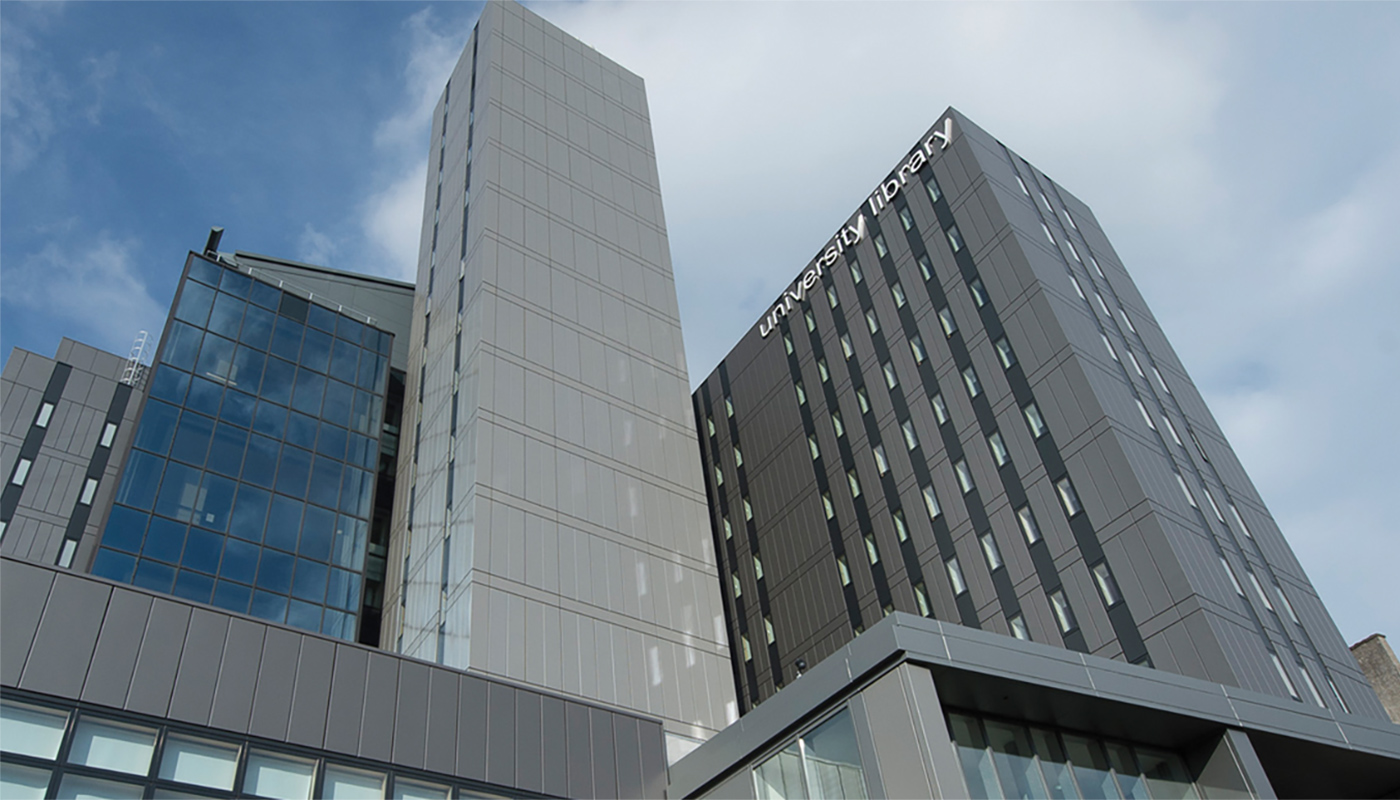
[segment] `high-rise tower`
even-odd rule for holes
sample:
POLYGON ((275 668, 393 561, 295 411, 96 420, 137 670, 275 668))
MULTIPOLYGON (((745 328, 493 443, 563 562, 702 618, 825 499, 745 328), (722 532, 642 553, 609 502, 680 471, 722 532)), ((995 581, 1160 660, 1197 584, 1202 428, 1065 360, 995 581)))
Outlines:
POLYGON ((664 718, 669 734, 704 739, 735 714, 713 549, 708 531, 672 272, 642 80, 516 4, 487 5, 434 111, 394 524, 389 562, 383 643, 405 654, 644 711, 664 718))

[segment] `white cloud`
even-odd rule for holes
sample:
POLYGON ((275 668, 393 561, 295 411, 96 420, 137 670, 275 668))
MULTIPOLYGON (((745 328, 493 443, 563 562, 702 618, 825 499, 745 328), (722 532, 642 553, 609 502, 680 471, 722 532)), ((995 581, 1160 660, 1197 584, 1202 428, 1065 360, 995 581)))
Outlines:
POLYGON ((63 320, 72 327, 76 338, 111 352, 126 353, 139 330, 146 330, 158 338, 166 316, 166 307, 153 299, 141 277, 138 257, 139 243, 133 240, 116 238, 104 231, 93 241, 81 244, 59 244, 53 241, 37 253, 26 257, 18 269, 5 269, 5 301, 63 320))
POLYGON ((419 160, 416 165, 402 170, 391 184, 372 195, 365 203, 362 222, 366 237, 383 255, 385 262, 376 270, 396 279, 412 282, 416 280, 420 233, 422 224, 424 183, 427 172, 426 160, 419 160))
POLYGON ((297 259, 303 262, 318 265, 334 265, 337 261, 337 253, 338 249, 331 237, 319 231, 309 223, 306 223, 297 243, 297 259))
POLYGON ((23 25, 8 17, 0 31, 0 119, 3 123, 3 163, 8 170, 24 170, 44 151, 58 127, 57 117, 68 96, 68 90, 59 77, 43 60, 35 42, 23 25))

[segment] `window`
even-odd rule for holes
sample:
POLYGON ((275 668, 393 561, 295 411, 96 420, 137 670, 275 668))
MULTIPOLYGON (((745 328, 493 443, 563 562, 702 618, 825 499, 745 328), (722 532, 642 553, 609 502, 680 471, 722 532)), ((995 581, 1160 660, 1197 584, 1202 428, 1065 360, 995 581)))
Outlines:
POLYGON ((810 308, 805 310, 804 311, 804 318, 807 329, 810 332, 814 331, 816 326, 815 318, 810 308))
POLYGON ((1170 396, 1171 391, 1160 372, 1154 365, 1153 369, 1154 375, 1160 387, 1170 396))
POLYGON ((892 603, 886 603, 882 608, 882 616, 888 616, 896 611, 892 603))
POLYGON ((722 516, 722 524, 726 540, 732 539, 733 533, 732 525, 727 516, 722 516))
POLYGON ((1082 259, 1079 254, 1072 240, 1067 237, 1066 244, 1067 244, 1074 259, 1078 262, 1082 263, 1082 259))
MULTIPOLYGON (((801 381, 799 380, 795 382, 795 389, 799 404, 800 405, 805 405, 807 401, 805 389, 801 381)), ((712 436, 714 434, 713 422, 711 418, 710 423, 710 432, 712 436)))
POLYGON ((974 366, 970 365, 961 372, 968 392, 971 398, 975 398, 981 394, 982 389, 977 375, 974 366))
POLYGON ((891 514, 894 524, 898 540, 901 542, 907 542, 909 538, 908 528, 903 514, 902 509, 895 509, 891 514))
POLYGON ((850 586, 852 582, 852 578, 845 554, 836 556, 836 560, 838 571, 838 576, 843 587, 850 586))
POLYGON ((1263 605, 1270 611, 1275 611, 1275 608, 1253 570, 1246 570, 1247 574, 1256 593, 1263 605))
POLYGON ((975 303, 979 309, 985 307, 989 302, 989 296, 984 284, 979 277, 973 279, 969 285, 970 290, 975 303))
POLYGON ((1211 460, 1204 448, 1201 442, 1191 427, 1188 420, 1187 430, 1188 428, 1188 434, 1192 440, 1198 452, 1204 461, 1208 462, 1211 460))
POLYGON ((1106 334, 1100 334, 1105 347, 1112 360, 1116 361, 1120 360, 1109 339, 1106 334))
POLYGON ((748 796, 763 798, 852 798, 865 796, 865 783, 854 729, 849 710, 842 710, 812 730, 793 740, 781 750, 753 769, 753 784, 747 791, 748 796))
POLYGON ((741 632, 740 636, 742 653, 746 662, 751 662, 753 657, 752 650, 747 634, 741 632))
POLYGON ((909 342, 916 364, 923 364, 927 357, 920 335, 916 334, 910 338, 909 342))
POLYGON ((820 380, 824 383, 828 382, 830 378, 830 373, 824 358, 818 358, 817 364, 820 380))
POLYGON ((1288 616, 1295 624, 1301 624, 1298 616, 1287 596, 1283 591, 1281 585, 1275 582, 1275 589, 1288 616))
POLYGON ((824 491, 821 495, 824 513, 827 520, 833 519, 835 515, 834 505, 829 491, 824 491))
POLYGON ((1046 210, 1052 214, 1054 213, 1054 209, 1044 192, 1038 192, 1046 209, 1046 210))
POLYGON ((830 285, 826 287, 826 294, 828 301, 830 307, 834 309, 838 307, 839 303, 839 299, 836 291, 834 285, 830 285))
POLYGON ((156 730, 123 724, 101 721, 94 718, 85 718, 80 721, 74 734, 69 757, 71 763, 131 774, 147 775, 156 741, 156 730))
POLYGON ((917 605, 919 612, 922 616, 928 617, 932 617, 932 610, 931 605, 925 585, 921 582, 914 584, 913 588, 917 605))
POLYGON ((887 387, 891 389, 895 388, 898 384, 898 379, 891 362, 886 361, 882 366, 882 369, 887 387))
POLYGON ((789 331, 783 331, 783 340, 786 354, 790 355, 794 353, 794 346, 789 331))
POLYGON ((874 538, 873 533, 868 532, 864 534, 864 542, 869 562, 872 566, 878 564, 880 560, 877 546, 874 538))
POLYGON ((765 634, 767 644, 771 645, 775 643, 775 631, 770 616, 765 615, 764 618, 765 634))
POLYGON ((1174 442, 1179 446, 1185 446, 1169 416, 1164 415, 1163 420, 1174 442))
POLYGON ((840 334, 839 338, 844 357, 848 360, 854 355, 854 350, 851 338, 848 331, 840 334))
POLYGON ((925 188, 932 202, 936 202, 941 199, 941 192, 934 177, 931 173, 925 182, 925 188))
POLYGON ((1048 241, 1053 245, 1055 245, 1056 241, 1050 230, 1046 224, 1041 223, 1042 230, 1048 241))
POLYGON ((907 449, 912 451, 918 448, 918 442, 916 433, 911 420, 904 420, 901 424, 901 430, 905 440, 907 449))
MULTIPOLYGON (((5 752, 51 760, 56 759, 62 742, 69 714, 37 706, 31 706, 6 700, 0 702, 0 736, 5 752)), ((5 769, 7 773, 12 765, 7 763, 5 769)))
POLYGON ((1144 403, 1139 399, 1135 399, 1135 401, 1145 422, 1150 429, 1155 430, 1157 429, 1155 424, 1144 403))
POLYGON ((733 447, 733 456, 736 469, 742 467, 744 462, 740 448, 737 445, 733 447))
POLYGON ((1240 584, 1234 571, 1223 555, 1220 558, 1220 562, 1228 577, 1230 582, 1234 589, 1241 598, 1246 596, 1242 584, 1240 584))
POLYGON ((919 254, 916 260, 920 269, 922 277, 926 281, 931 280, 933 275, 931 262, 927 254, 919 254))
POLYGON ((751 556, 755 578, 756 582, 763 580, 764 576, 763 568, 760 556, 756 551, 751 556))
POLYGON ((1009 452, 999 431, 994 431, 986 437, 995 462, 998 467, 1006 466, 1010 460, 1009 452))
POLYGON ((1074 517, 1083 510, 1078 497, 1068 477, 1059 480, 1055 483, 1056 489, 1065 510, 1069 517, 1074 517))
POLYGON ((1079 281, 1071 274, 1070 280, 1077 295, 1082 299, 1087 300, 1086 296, 1079 281))
POLYGON ((809 451, 813 461, 820 459, 820 452, 817 440, 815 434, 808 435, 809 451))
POLYGON ((727 417, 733 418, 734 414, 734 408, 731 397, 727 396, 724 399, 727 417))
POLYGON ((906 305, 907 301, 903 288, 899 282, 896 282, 891 285, 891 292, 897 308, 902 308, 906 305))
POLYGON ((1111 320, 1112 318, 1112 314, 1105 302, 1103 297, 1100 293, 1096 291, 1095 294, 1098 305, 1103 315, 1111 320))
POLYGON ((990 570, 995 571, 1003 566, 1003 560, 997 544, 991 532, 986 532, 979 537, 984 555, 987 561, 990 570))
POLYGON ((1276 654, 1270 652, 1270 657, 1275 668, 1283 682, 1290 696, 1296 700, 1301 700, 1293 683, 1280 660, 1276 654))
POLYGON ((949 307, 945 306, 938 311, 939 320, 946 337, 950 337, 958 330, 953 316, 949 307))
POLYGON ((1228 503, 1229 508, 1236 523, 1244 534, 1249 538, 1253 538, 1250 530, 1246 524, 1236 506, 1232 503, 1228 503))
POLYGON ((870 410, 870 404, 868 398, 868 393, 863 385, 856 388, 856 397, 862 414, 868 413, 870 410))
POLYGON ((1091 568, 1095 582, 1105 604, 1110 607, 1122 601, 1106 562, 1102 561, 1091 568))
POLYGON ((1008 618, 1008 623, 1011 633, 1015 638, 1026 641, 1030 640, 1030 635, 1025 621, 1023 615, 1018 614, 1008 618))
POLYGON ((1345 713, 1351 713, 1349 706, 1336 685, 1330 676, 1326 676, 1328 682, 1332 692, 1339 702, 1342 708, 1345 713))
POLYGON ((32 460, 27 458, 20 458, 16 465, 10 482, 14 485, 22 487, 32 466, 32 460))
POLYGON ((1090 261, 1096 272, 1100 277, 1107 278, 1103 271, 1096 259, 1091 253, 1090 256, 1090 261))
POLYGON ((1016 179, 1019 186, 1025 195, 1029 197, 1030 195, 1027 186, 1019 175, 1017 175, 1016 179))
POLYGON ((859 479, 856 470, 853 468, 847 471, 848 485, 853 499, 858 498, 861 494, 861 489, 859 479))
POLYGON ((1125 349, 1131 363, 1136 373, 1141 377, 1146 377, 1144 372, 1138 360, 1130 347, 1125 349))
MULTIPOLYGON (((337 765, 326 764, 323 795, 327 798, 384 797, 385 776, 381 773, 368 772, 341 767, 337 765)), ((405 781, 396 779, 396 789, 402 793, 405 781)))
POLYGON ((850 263, 849 269, 854 283, 858 285, 863 281, 863 275, 858 261, 853 259, 850 263))
POLYGON ((937 420, 940 425, 945 424, 949 421, 950 417, 946 403, 940 392, 935 394, 931 398, 931 404, 937 420))
POLYGON ((959 251, 964 247, 964 243, 960 233, 956 225, 949 227, 946 233, 949 242, 952 249, 955 253, 959 251))
POLYGON ((938 502, 932 485, 928 485, 921 488, 921 492, 926 509, 931 520, 937 518, 941 513, 941 509, 938 502))
POLYGON ((994 347, 998 357, 1004 369, 1008 369, 1016 363, 1016 359, 1010 345, 1008 340, 1003 336, 994 343, 994 347))
POLYGON ((888 474, 890 467, 882 444, 875 444, 872 450, 873 457, 877 468, 878 474, 881 476, 888 474))
POLYGON ((965 458, 957 461, 954 466, 957 479, 960 487, 964 495, 968 494, 974 490, 975 486, 970 469, 965 458))
POLYGON ((1299 663, 1299 671, 1307 688, 1315 703, 1319 706, 1325 708, 1326 705, 1321 696, 1307 669, 1303 664, 1299 663))
POLYGON ((99 447, 110 448, 114 440, 118 427, 116 423, 110 422, 106 422, 99 441, 99 447))
POLYGON ((717 463, 714 467, 714 471, 715 483, 717 487, 724 485, 724 478, 722 470, 720 466, 717 463))
POLYGON ((1175 476, 1182 492, 1189 504, 1193 508, 1198 508, 1197 503, 1184 478, 1179 472, 1174 472, 1175 476))
POLYGON ((1210 487, 1204 487, 1204 493, 1214 514, 1220 523, 1225 523, 1226 521, 1217 504, 1209 488, 1210 487))
POLYGON ((98 479, 89 477, 85 481, 79 500, 79 503, 83 505, 91 505, 93 499, 98 485, 98 479))
POLYGON ((1126 311, 1121 308, 1119 309, 1120 315, 1126 326, 1132 333, 1137 334, 1136 328, 1130 318, 1127 314, 1126 311))
POLYGON ((955 556, 945 561, 945 568, 955 595, 960 595, 967 591, 967 587, 957 557, 955 556))
POLYGON ((706 418, 709 436, 714 437, 716 434, 716 428, 714 424, 713 416, 708 414, 706 418))
POLYGON ((1072 610, 1062 590, 1056 590, 1049 595, 1053 613, 1062 633, 1068 633, 1074 630, 1077 626, 1072 610))
POLYGON ((1041 540, 1042 537, 1033 513, 1029 505, 1024 505, 1016 510, 1017 521, 1028 545, 1032 545, 1041 540))
POLYGON ((869 332, 873 335, 879 332, 880 328, 874 309, 867 309, 865 312, 865 318, 869 332))
POLYGON ((742 502, 746 521, 751 521, 754 519, 754 515, 751 503, 747 497, 743 497, 742 502))
POLYGON ((882 233, 877 233, 874 238, 874 243, 878 256, 882 258, 887 257, 889 253, 885 240, 882 233))
POLYGON ((833 428, 837 437, 843 437, 845 434, 845 430, 841 415, 839 411, 832 411, 831 418, 833 428))
POLYGON ((40 428, 47 428, 54 409, 54 404, 46 401, 41 404, 34 421, 34 426, 40 428))
POLYGON ((912 229, 914 222, 911 214, 907 206, 898 208, 898 214, 904 230, 908 231, 912 229))

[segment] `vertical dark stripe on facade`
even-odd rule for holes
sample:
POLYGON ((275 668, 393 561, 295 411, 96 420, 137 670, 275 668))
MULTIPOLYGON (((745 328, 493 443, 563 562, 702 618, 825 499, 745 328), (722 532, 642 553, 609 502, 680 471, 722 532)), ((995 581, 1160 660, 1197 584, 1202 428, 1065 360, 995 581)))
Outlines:
MULTIPOLYGON (((75 502, 64 536, 65 540, 80 541, 92 510, 92 503, 82 504, 81 499, 82 487, 78 498, 75 502)), ((120 425, 132 393, 132 387, 126 384, 117 384, 104 419, 104 431, 107 424, 120 425)), ((89 479, 100 481, 107 467, 111 454, 111 448, 102 446, 100 437, 85 472, 84 484, 89 479)))
MULTIPOLYGON (((61 362, 56 362, 42 396, 40 408, 44 402, 55 406, 55 411, 72 370, 71 365, 61 362)), ((24 489, 30 482, 27 478, 23 487, 10 482, 10 475, 5 475, 0 480, 7 481, 2 492, 0 492, 0 519, 7 523, 12 520, 24 489)), ((40 452, 44 438, 52 424, 52 414, 49 423, 42 427, 35 424, 33 419, 20 448, 19 458, 26 459, 32 463, 40 452)))

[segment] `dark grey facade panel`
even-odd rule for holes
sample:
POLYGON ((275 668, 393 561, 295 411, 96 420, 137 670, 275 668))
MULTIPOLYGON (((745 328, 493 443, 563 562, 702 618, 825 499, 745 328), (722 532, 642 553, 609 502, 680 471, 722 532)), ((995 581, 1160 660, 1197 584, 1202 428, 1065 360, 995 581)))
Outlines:
POLYGON ((169 718, 207 726, 211 713, 216 683, 231 620, 225 615, 196 608, 191 613, 188 627, 179 661, 179 669, 170 701, 169 718))
POLYGON ((391 761, 398 684, 399 660, 391 655, 373 652, 369 654, 363 715, 361 720, 358 755, 382 761, 391 761))
POLYGON ((364 708, 369 652, 363 649, 337 646, 332 675, 324 745, 326 749, 349 754, 358 754, 360 723, 364 708))
POLYGON ((139 594, 117 593, 112 597, 105 615, 81 694, 81 700, 119 708, 125 706, 153 599, 139 594))
POLYGON ((270 629, 266 626, 236 617, 230 620, 228 635, 220 668, 210 720, 210 726, 240 732, 248 732, 253 706, 254 694, 257 687, 265 637, 270 629))
POLYGON ((566 705, 562 699, 551 697, 543 697, 541 704, 541 750, 545 754, 541 768, 541 789, 544 793, 559 796, 568 795, 569 779, 569 760, 567 756, 566 705))
POLYGON ((304 638, 301 644, 296 670, 294 693, 291 702, 287 741, 317 748, 322 747, 326 739, 330 694, 333 681, 325 679, 329 675, 333 675, 337 648, 333 643, 313 638, 304 638))
POLYGON ((189 605, 158 598, 153 603, 147 622, 141 649, 138 655, 125 707, 129 710, 154 716, 164 716, 168 713, 176 675, 190 619, 191 609, 189 605))
POLYGON ((404 662, 399 667, 398 693, 393 734, 393 763, 419 768, 423 767, 426 739, 430 675, 430 668, 423 664, 404 662))
POLYGON ((107 585, 61 574, 56 576, 31 645, 27 648, 29 655, 18 684, 21 688, 68 697, 77 697, 81 692, 112 590, 107 585))
POLYGON ((523 788, 537 792, 543 790, 543 762, 545 758, 542 711, 542 697, 528 692, 517 692, 515 714, 515 743, 514 747, 516 772, 515 783, 523 788))
POLYGON ((516 773, 516 690, 509 686, 493 683, 488 687, 486 718, 488 732, 486 742, 486 780, 493 783, 508 783, 514 781, 516 773))
POLYGON ((438 668, 430 669, 427 703, 427 728, 423 768, 435 772, 454 773, 456 764, 457 716, 460 682, 457 672, 438 668))
POLYGON ((482 679, 463 674, 460 679, 457 755, 457 774, 486 781, 488 691, 490 684, 482 679))
POLYGON ((45 603, 56 574, 47 570, 12 570, 0 584, 0 680, 6 685, 17 685, 21 678, 45 610, 45 603))

